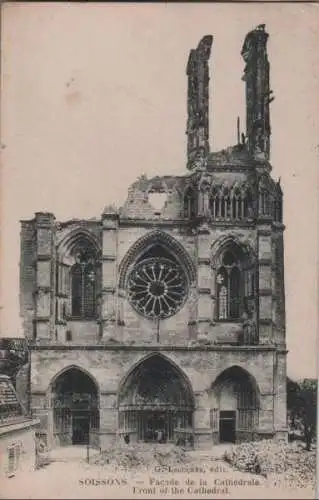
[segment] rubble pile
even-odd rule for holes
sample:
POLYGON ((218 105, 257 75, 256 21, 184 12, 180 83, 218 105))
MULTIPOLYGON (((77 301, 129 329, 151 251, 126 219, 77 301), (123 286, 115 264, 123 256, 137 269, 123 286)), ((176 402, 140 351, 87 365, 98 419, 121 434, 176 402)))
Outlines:
POLYGON ((108 465, 126 469, 149 469, 150 467, 161 466, 174 466, 180 463, 184 463, 188 461, 187 455, 184 449, 176 446, 135 444, 131 446, 115 447, 108 450, 104 451, 92 461, 93 464, 101 466, 108 465))
POLYGON ((303 487, 308 486, 315 487, 316 465, 316 451, 314 447, 311 451, 306 451, 304 443, 296 442, 287 447, 286 462, 286 470, 284 476, 285 482, 294 487, 303 487))
POLYGON ((282 441, 276 442, 269 440, 263 440, 258 442, 243 443, 238 445, 234 445, 230 451, 226 451, 223 458, 234 467, 239 470, 252 473, 260 474, 268 478, 279 479, 293 487, 298 487, 313 486, 315 481, 316 467, 316 453, 314 449, 306 452, 304 443, 296 442, 290 443, 286 443, 282 441))
POLYGON ((265 475, 271 473, 281 473, 285 471, 286 450, 285 443, 281 442, 275 443, 270 440, 265 440, 258 442, 248 442, 233 446, 231 450, 225 452, 224 459, 238 469, 242 471, 263 474, 265 475))

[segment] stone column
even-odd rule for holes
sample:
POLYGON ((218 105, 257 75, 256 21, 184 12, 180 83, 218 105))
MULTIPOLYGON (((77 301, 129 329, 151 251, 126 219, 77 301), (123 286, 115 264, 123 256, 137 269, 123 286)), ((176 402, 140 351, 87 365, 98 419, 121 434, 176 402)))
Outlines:
POLYGON ((206 217, 210 217, 210 213, 209 194, 209 189, 205 188, 207 189, 203 189, 202 193, 203 201, 203 216, 206 217))
POLYGON ((284 254, 283 231, 283 226, 278 224, 273 234, 273 309, 273 313, 275 337, 275 342, 283 348, 285 347, 286 338, 285 329, 285 292, 284 269, 284 254))
POLYGON ((54 429, 54 393, 50 393, 52 394, 46 395, 46 399, 47 421, 47 439, 48 449, 52 449, 55 445, 53 437, 54 429))
POLYGON ((277 344, 278 337, 277 320, 277 310, 276 277, 276 271, 275 273, 276 265, 276 241, 274 237, 272 237, 272 274, 271 278, 272 300, 272 312, 273 334, 273 341, 277 344))
POLYGON ((210 423, 210 409, 207 404, 207 399, 203 393, 199 393, 195 395, 196 401, 196 407, 194 413, 193 420, 195 439, 195 446, 201 448, 208 447, 212 447, 212 431, 210 423))
POLYGON ((189 336, 188 334, 189 340, 191 340, 196 341, 197 335, 197 320, 198 298, 197 285, 195 282, 190 288, 189 292, 188 305, 188 330, 189 336))
POLYGON ((274 407, 274 394, 271 392, 265 392, 260 395, 259 422, 258 425, 257 432, 260 437, 265 438, 272 437, 274 434, 274 425, 273 421, 274 407))
POLYGON ((217 313, 216 312, 217 301, 216 292, 216 268, 212 268, 210 271, 211 275, 211 307, 212 321, 214 321, 216 317, 217 313))
POLYGON ((264 344, 273 343, 273 303, 272 280, 272 234, 270 224, 265 223, 259 226, 257 235, 258 241, 258 291, 259 295, 258 314, 258 321, 259 343, 264 344))
POLYGON ((34 335, 37 340, 42 341, 48 341, 52 338, 55 314, 55 306, 54 302, 55 292, 55 258, 53 250, 54 242, 54 226, 55 218, 53 214, 40 212, 35 214, 36 242, 36 260, 35 264, 36 268, 35 299, 35 316, 34 335))
POLYGON ((102 450, 114 445, 116 441, 117 427, 118 427, 117 422, 118 412, 116 406, 116 393, 106 392, 101 392, 100 395, 100 446, 102 450))
POLYGON ((119 342, 123 342, 123 335, 124 331, 123 330, 125 325, 124 316, 125 306, 126 296, 126 292, 123 288, 119 288, 117 294, 117 306, 116 313, 117 335, 117 339, 119 342))
POLYGON ((287 416, 287 397, 286 386, 287 382, 286 367, 286 356, 287 352, 284 350, 276 352, 276 361, 274 367, 274 386, 275 390, 274 399, 274 424, 276 435, 276 437, 280 438, 287 439, 288 435, 287 416))
POLYGON ((102 216, 103 239, 102 258, 102 279, 101 302, 101 309, 102 339, 107 341, 108 339, 116 337, 117 295, 117 243, 118 221, 118 215, 115 211, 109 210, 105 210, 102 216))
POLYGON ((197 241, 198 249, 198 274, 197 278, 198 296, 198 339, 207 336, 211 325, 212 317, 211 283, 210 251, 210 233, 208 225, 204 224, 199 228, 197 241))
POLYGON ((39 433, 46 436, 48 447, 52 449, 53 437, 53 412, 51 417, 50 406, 47 399, 45 392, 41 391, 38 391, 30 394, 30 407, 32 418, 37 419, 41 422, 37 430, 39 433))
POLYGON ((208 62, 213 41, 213 37, 209 34, 201 39, 196 49, 191 50, 187 66, 188 84, 188 109, 187 132, 187 168, 190 170, 196 167, 196 163, 200 157, 206 156, 209 151, 208 123, 209 109, 209 69, 208 62))

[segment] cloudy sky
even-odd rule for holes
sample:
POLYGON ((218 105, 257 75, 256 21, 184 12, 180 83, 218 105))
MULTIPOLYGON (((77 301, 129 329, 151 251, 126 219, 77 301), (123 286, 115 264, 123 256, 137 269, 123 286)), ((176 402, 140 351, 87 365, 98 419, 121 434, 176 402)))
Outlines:
POLYGON ((144 171, 149 176, 160 174, 180 174, 185 172, 186 80, 185 71, 189 50, 196 47, 202 35, 214 34, 214 41, 210 64, 210 141, 212 151, 236 142, 236 116, 244 123, 244 84, 241 80, 243 65, 240 52, 245 34, 260 23, 265 23, 269 34, 269 56, 271 64, 271 85, 276 97, 271 106, 273 176, 281 179, 285 197, 285 236, 288 369, 290 376, 315 376, 317 317, 318 161, 319 121, 315 111, 318 107, 319 56, 318 51, 318 5, 292 4, 68 4, 15 3, 2 6, 2 92, 1 115, 2 149, 1 216, 2 239, 1 258, 1 335, 21 335, 18 300, 19 290, 19 220, 29 218, 37 211, 51 211, 60 219, 99 216, 107 203, 123 204, 129 184, 144 171))

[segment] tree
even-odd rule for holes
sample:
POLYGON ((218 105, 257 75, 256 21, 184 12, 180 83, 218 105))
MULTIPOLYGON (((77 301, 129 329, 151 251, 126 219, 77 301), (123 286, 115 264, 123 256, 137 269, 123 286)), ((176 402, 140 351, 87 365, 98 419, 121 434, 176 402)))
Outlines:
POLYGON ((15 386, 15 378, 20 368, 28 362, 29 357, 27 344, 25 338, 16 338, 4 337, 0 339, 0 371, 4 373, 10 377, 15 386))
POLYGON ((300 385, 300 389, 298 395, 299 404, 298 405, 298 413, 302 421, 306 445, 306 449, 309 451, 310 450, 312 441, 315 436, 316 432, 317 414, 317 381, 313 379, 305 379, 300 385))
POLYGON ((294 431, 298 426, 298 421, 296 413, 297 401, 299 391, 300 387, 298 383, 287 377, 287 406, 288 416, 290 421, 291 427, 294 431))
POLYGON ((300 424, 303 434, 307 450, 310 451, 312 442, 316 434, 317 414, 317 381, 314 379, 305 379, 299 383, 291 381, 289 378, 287 381, 287 405, 293 427, 295 427, 300 424))

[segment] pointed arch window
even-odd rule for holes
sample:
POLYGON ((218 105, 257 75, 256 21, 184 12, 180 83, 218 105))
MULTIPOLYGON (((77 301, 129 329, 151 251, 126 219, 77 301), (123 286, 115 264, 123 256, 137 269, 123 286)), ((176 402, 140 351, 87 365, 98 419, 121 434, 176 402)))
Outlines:
POLYGON ((242 212, 241 193, 239 189, 237 188, 238 189, 234 189, 232 197, 232 218, 236 220, 242 218, 242 212))
POLYGON ((228 190, 224 190, 223 195, 222 193, 220 201, 221 205, 221 208, 220 206, 221 211, 220 214, 222 218, 229 219, 231 218, 231 201, 230 197, 229 192, 228 190))
POLYGON ((222 267, 219 271, 217 276, 218 292, 218 319, 226 320, 228 316, 228 295, 229 297, 228 288, 228 274, 225 268, 222 267))
POLYGON ((242 272, 240 262, 235 252, 231 250, 226 250, 222 256, 221 260, 221 264, 217 271, 217 320, 237 320, 241 317, 242 301, 242 272))
POLYGON ((269 185, 266 178, 262 177, 259 182, 259 215, 263 216, 267 216, 271 215, 270 212, 271 205, 270 198, 269 185))
POLYGON ((212 216, 213 219, 218 219, 220 216, 220 202, 219 191, 217 187, 215 186, 214 185, 211 192, 210 201, 210 209, 212 216))
POLYGON ((253 198, 250 190, 249 188, 246 192, 244 197, 243 198, 243 217, 245 218, 254 216, 253 215, 253 198))
POLYGON ((275 221, 278 222, 282 222, 282 200, 279 198, 275 198, 273 204, 273 216, 275 221))
POLYGON ((194 190, 190 187, 189 187, 186 192, 184 198, 184 217, 188 219, 191 219, 196 216, 196 199, 194 190))
POLYGON ((261 189, 259 196, 260 210, 259 210, 261 215, 269 215, 270 202, 269 195, 268 191, 264 189, 261 189))
POLYGON ((71 307, 71 314, 73 319, 94 319, 96 316, 96 264, 94 256, 90 252, 81 250, 75 254, 75 263, 71 268, 71 292, 72 296, 71 307))

